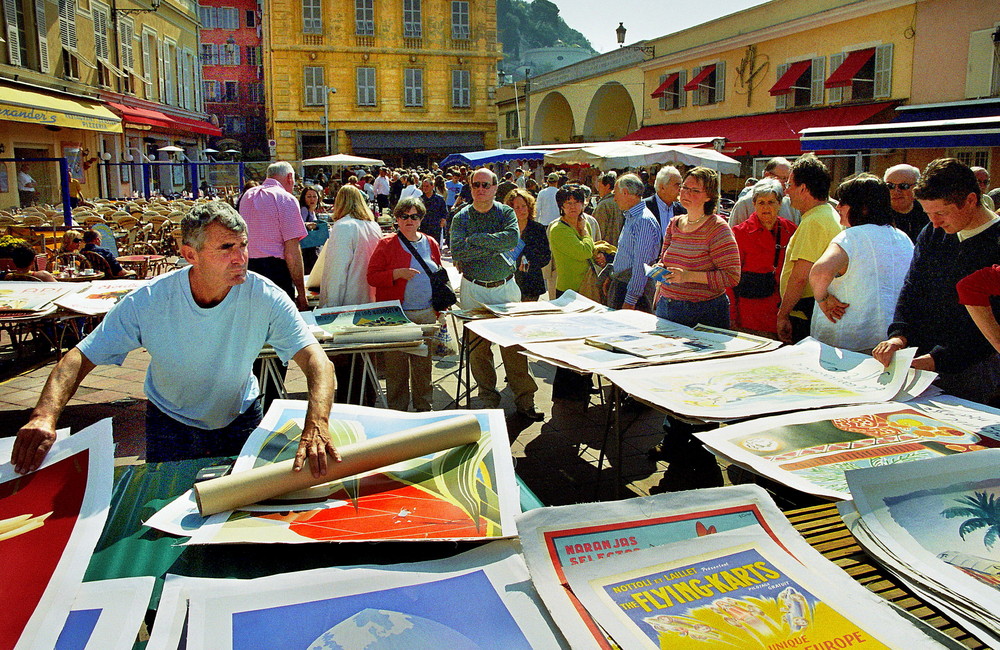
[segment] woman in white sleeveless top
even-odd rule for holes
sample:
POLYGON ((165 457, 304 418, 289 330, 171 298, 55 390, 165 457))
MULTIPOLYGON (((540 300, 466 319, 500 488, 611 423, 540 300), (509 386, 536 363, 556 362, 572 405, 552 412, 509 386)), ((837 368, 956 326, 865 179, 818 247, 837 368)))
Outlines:
POLYGON ((913 245, 904 233, 893 226, 889 190, 880 179, 870 174, 861 174, 842 183, 836 193, 839 204, 837 208, 844 230, 832 240, 827 249, 812 267, 809 278, 816 300, 811 327, 811 336, 827 344, 852 351, 869 352, 884 339, 888 326, 892 322, 896 303, 913 254, 913 245))

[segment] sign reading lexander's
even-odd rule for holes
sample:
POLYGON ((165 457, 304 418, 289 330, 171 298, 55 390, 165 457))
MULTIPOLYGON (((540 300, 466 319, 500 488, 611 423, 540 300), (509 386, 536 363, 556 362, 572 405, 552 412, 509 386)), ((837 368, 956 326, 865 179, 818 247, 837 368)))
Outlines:
POLYGON ((121 119, 101 104, 81 99, 67 98, 21 89, 0 86, 0 119, 33 124, 107 132, 122 132, 121 119))

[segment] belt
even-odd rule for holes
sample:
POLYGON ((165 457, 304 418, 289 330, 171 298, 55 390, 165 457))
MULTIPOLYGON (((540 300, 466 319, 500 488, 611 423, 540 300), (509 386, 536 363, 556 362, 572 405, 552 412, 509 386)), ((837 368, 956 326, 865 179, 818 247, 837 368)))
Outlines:
POLYGON ((469 278, 468 277, 469 281, 479 286, 486 288, 493 288, 501 286, 505 284, 513 278, 513 273, 502 280, 485 282, 469 278))

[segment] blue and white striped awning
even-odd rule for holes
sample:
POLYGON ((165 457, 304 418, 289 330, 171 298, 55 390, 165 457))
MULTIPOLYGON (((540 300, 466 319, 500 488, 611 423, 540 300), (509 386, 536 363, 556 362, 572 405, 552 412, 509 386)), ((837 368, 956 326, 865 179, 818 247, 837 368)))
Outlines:
POLYGON ((897 122, 867 125, 806 128, 799 132, 802 151, 821 150, 901 149, 923 148, 982 147, 1000 146, 1000 115, 982 117, 909 122, 897 122))

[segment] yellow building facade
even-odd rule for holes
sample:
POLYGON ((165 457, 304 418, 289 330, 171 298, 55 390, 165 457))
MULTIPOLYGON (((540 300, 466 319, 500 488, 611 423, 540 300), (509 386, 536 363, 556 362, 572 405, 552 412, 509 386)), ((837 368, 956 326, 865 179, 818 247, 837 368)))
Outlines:
POLYGON ((380 158, 390 165, 427 165, 450 153, 494 147, 497 137, 495 98, 500 51, 497 41, 495 0, 295 0, 291 2, 269 2, 264 14, 264 42, 269 132, 275 146, 271 157, 293 160, 343 153, 380 158))
MULTIPOLYGON (((5 43, 0 45, 0 158, 68 158, 71 176, 81 179, 85 196, 125 196, 141 189, 141 170, 137 163, 167 144, 180 145, 192 159, 197 157, 204 134, 214 129, 200 109, 200 67, 198 63, 198 5, 194 0, 161 0, 156 7, 140 0, 30 0, 2 3, 5 43)), ((56 162, 29 162, 27 172, 36 181, 38 202, 55 204, 61 201, 61 185, 56 162)), ((0 174, 0 207, 18 207, 16 164, 7 161, 5 177, 0 174)), ((163 178, 153 178, 155 188, 172 192, 184 187, 183 173, 175 184, 174 174, 164 169, 163 178)))

